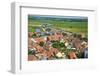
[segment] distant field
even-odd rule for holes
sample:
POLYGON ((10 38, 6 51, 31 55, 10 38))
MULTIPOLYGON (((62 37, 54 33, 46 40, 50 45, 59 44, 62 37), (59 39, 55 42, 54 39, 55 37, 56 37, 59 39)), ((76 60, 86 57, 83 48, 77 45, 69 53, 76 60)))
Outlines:
POLYGON ((34 32, 36 27, 39 27, 37 26, 33 26, 36 25, 40 25, 44 23, 49 23, 54 25, 52 26, 58 29, 61 29, 67 31, 78 33, 85 33, 83 34, 87 35, 88 29, 88 23, 83 21, 84 22, 80 21, 82 22, 76 22, 64 21, 60 21, 46 20, 35 20, 29 19, 28 22, 28 28, 29 26, 28 31, 34 32))

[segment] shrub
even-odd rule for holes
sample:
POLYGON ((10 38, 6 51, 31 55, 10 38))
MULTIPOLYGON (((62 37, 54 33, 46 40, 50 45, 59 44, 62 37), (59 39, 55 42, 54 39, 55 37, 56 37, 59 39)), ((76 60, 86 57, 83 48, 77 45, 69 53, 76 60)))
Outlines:
POLYGON ((52 45, 53 48, 55 48, 59 47, 59 42, 54 42, 52 45))
POLYGON ((44 46, 44 42, 40 42, 39 45, 43 47, 44 46))
POLYGON ((65 44, 61 42, 62 43, 59 43, 60 48, 61 47, 65 47, 65 44))

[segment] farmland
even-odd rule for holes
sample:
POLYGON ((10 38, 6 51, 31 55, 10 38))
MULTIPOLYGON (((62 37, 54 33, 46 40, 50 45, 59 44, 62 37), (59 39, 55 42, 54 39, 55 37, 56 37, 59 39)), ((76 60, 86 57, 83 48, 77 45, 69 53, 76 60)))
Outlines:
POLYGON ((33 19, 29 18, 29 22, 28 23, 29 27, 29 31, 34 31, 35 28, 39 26, 34 26, 36 25, 40 25, 44 23, 48 23, 53 25, 50 25, 55 28, 60 29, 66 31, 68 31, 78 33, 84 33, 86 36, 88 32, 87 29, 88 31, 88 25, 87 27, 88 23, 87 25, 87 20, 81 21, 83 20, 75 21, 73 20, 71 21, 68 19, 67 18, 65 22, 65 20, 61 20, 60 22, 60 20, 52 19, 47 19, 49 20, 45 19, 43 20, 42 18, 38 19, 33 19), (33 28, 32 29, 32 27, 33 27, 33 28))

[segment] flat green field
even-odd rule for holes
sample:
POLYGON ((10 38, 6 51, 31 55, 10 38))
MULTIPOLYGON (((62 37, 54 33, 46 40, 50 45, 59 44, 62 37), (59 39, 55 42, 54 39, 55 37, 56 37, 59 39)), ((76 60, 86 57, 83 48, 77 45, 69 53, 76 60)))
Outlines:
POLYGON ((34 32, 36 27, 40 27, 37 25, 40 25, 44 23, 52 24, 52 27, 66 31, 68 31, 76 33, 82 33, 86 35, 87 35, 88 31, 88 21, 81 21, 83 20, 79 21, 67 21, 69 20, 64 21, 60 20, 62 21, 58 20, 54 20, 50 19, 45 20, 47 19, 38 19, 40 20, 36 19, 28 19, 28 31, 30 32, 34 32))

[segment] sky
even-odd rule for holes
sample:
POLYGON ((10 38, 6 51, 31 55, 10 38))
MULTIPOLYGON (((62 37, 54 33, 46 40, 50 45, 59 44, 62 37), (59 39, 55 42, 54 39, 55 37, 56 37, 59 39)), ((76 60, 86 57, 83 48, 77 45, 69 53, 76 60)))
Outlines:
POLYGON ((27 15, 30 17, 34 17, 38 18, 43 17, 56 18, 61 18, 74 19, 87 19, 87 17, 79 16, 53 16, 41 15, 27 15))

